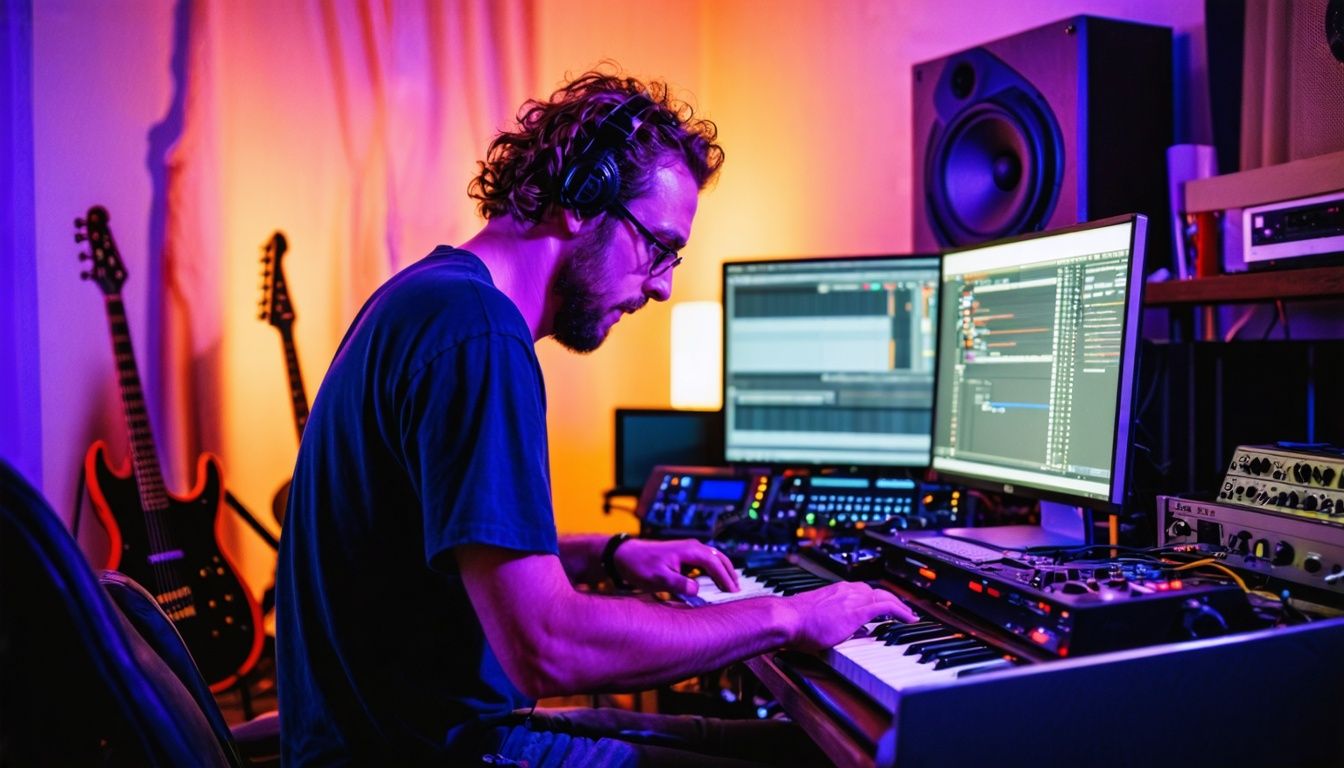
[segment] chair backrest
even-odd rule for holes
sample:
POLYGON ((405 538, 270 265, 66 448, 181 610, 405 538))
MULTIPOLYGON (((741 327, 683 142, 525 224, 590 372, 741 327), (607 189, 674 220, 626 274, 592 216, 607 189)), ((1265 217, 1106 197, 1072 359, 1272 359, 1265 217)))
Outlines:
POLYGON ((142 639, 104 592, 78 547, 44 499, 11 467, 0 459, 0 712, 0 765, 55 764, 237 766, 225 752, 202 709, 167 662, 142 639))
POLYGON ((221 748, 234 764, 243 765, 231 731, 207 683, 201 674, 177 628, 148 591, 128 576, 116 571, 102 571, 98 576, 98 581, 124 617, 141 638, 168 666, 191 695, 220 743, 221 748))

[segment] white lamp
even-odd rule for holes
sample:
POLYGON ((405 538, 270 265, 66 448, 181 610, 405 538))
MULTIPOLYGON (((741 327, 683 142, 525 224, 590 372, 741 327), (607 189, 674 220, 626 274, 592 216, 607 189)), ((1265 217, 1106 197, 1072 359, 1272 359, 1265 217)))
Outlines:
POLYGON ((673 408, 711 410, 721 407, 722 308, 720 303, 711 301, 679 302, 672 306, 671 333, 671 403, 673 408))

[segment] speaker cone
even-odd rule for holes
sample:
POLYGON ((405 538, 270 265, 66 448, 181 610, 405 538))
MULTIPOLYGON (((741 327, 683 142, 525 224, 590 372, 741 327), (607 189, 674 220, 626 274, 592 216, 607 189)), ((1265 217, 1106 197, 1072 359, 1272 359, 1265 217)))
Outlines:
POLYGON ((1051 119, 1026 96, 1015 89, 997 94, 993 99, 976 103, 957 113, 942 130, 932 135, 925 176, 930 215, 935 233, 942 244, 955 246, 975 243, 1042 228, 1053 208, 1063 159, 1058 133, 1051 119))

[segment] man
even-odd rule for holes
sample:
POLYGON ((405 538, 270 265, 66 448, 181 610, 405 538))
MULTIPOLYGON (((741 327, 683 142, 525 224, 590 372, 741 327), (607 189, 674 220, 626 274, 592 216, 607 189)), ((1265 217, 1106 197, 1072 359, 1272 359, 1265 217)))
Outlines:
POLYGON ((627 717, 617 713, 515 715, 543 696, 648 688, 782 647, 827 649, 879 614, 914 619, 892 594, 844 582, 791 598, 762 598, 697 609, 635 597, 578 592, 574 583, 598 580, 606 570, 643 593, 697 591, 685 569, 700 568, 723 589, 737 589, 728 558, 702 543, 557 536, 550 496, 543 384, 533 345, 547 336, 580 353, 597 348, 622 315, 669 298, 677 253, 689 238, 699 191, 715 176, 723 158, 714 126, 668 95, 666 86, 588 72, 543 101, 525 103, 516 131, 500 133, 470 188, 487 224, 459 249, 443 246, 389 280, 370 298, 343 339, 314 405, 296 465, 278 573, 278 658, 284 755, 288 763, 469 763, 623 764, 688 763, 701 751, 749 747, 717 721, 627 717))

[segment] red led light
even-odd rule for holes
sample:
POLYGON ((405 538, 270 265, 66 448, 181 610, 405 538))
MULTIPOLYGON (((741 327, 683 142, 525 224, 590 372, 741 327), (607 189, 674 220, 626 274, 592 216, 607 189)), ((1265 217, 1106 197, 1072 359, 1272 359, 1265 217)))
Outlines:
POLYGON ((1001 596, 1001 592, 997 589, 993 587, 988 587, 987 592, 989 596, 997 598, 1001 596))
POLYGON ((970 589, 974 592, 981 593, 984 591, 984 586, 980 582, 976 581, 971 581, 968 585, 970 589))
POLYGON ((1048 643, 1049 639, 1049 634, 1042 629, 1038 628, 1033 630, 1032 630, 1029 636, 1031 640, 1039 644, 1044 645, 1048 643))
POLYGON ((1182 589, 1183 583, 1180 579, 1170 581, 1170 588, 1176 590, 1182 589))
POLYGON ((921 568, 918 570, 919 576, 920 575, 927 579, 932 580, 937 579, 937 574, 932 570, 928 568, 921 568))
POLYGON ((1157 582, 1155 586, 1158 591, 1165 591, 1169 589, 1170 585, 1165 582, 1157 582))
POLYGON ((1052 610, 1052 606, 1044 601, 1038 603, 1038 607, 1045 613, 1050 613, 1052 610))

